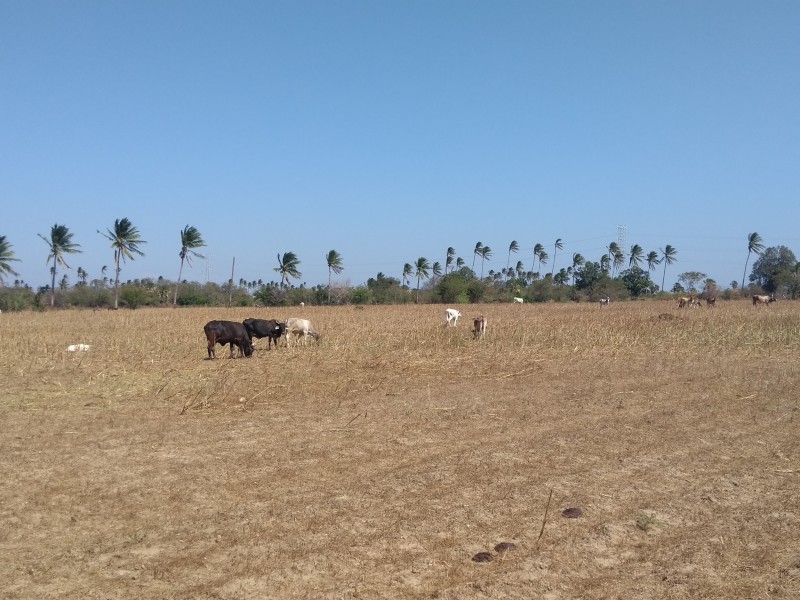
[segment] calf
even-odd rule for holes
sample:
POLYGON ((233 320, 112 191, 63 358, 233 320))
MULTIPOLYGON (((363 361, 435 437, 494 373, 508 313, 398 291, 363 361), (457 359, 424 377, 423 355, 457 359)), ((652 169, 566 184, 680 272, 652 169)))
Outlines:
POLYGON ((474 327, 472 332, 474 339, 482 339, 485 335, 487 324, 487 319, 483 315, 478 317, 474 318, 474 327))
POLYGON ((462 316, 458 310, 450 308, 445 309, 445 315, 446 321, 445 326, 457 326, 458 318, 462 316))
POLYGON ((245 327, 242 323, 227 321, 214 320, 207 323, 204 327, 204 331, 207 338, 208 346, 208 358, 211 359, 215 358, 215 344, 223 345, 230 344, 230 357, 234 358, 234 344, 239 348, 240 356, 249 357, 253 354, 253 349, 250 336, 245 327))
POLYGON ((293 335, 297 338, 301 337, 304 345, 308 337, 312 337, 318 342, 321 338, 321 334, 314 329, 309 320, 297 318, 291 318, 286 321, 285 328, 288 348, 290 345, 290 340, 293 335))
POLYGON ((286 329, 286 323, 280 323, 274 320, 251 319, 243 320, 243 324, 251 338, 260 339, 264 337, 268 337, 268 349, 269 351, 273 342, 278 348, 278 342, 285 333, 286 329))
POLYGON ((758 306, 762 304, 768 304, 776 301, 775 295, 773 293, 771 296, 761 295, 753 295, 752 300, 753 306, 758 306))

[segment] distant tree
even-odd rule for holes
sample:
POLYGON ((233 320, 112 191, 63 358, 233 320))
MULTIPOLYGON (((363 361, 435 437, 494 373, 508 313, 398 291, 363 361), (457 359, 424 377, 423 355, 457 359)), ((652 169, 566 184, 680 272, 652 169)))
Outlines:
POLYGON ((413 273, 413 266, 409 263, 405 263, 403 268, 402 275, 403 286, 408 286, 408 283, 413 273))
POLYGON ((696 292, 699 284, 707 278, 707 274, 694 271, 688 272, 681 273, 678 277, 678 281, 682 283, 689 292, 696 292))
MULTIPOLYGON (((544 252, 544 248, 542 244, 536 243, 533 250, 533 262, 531 267, 531 271, 535 271, 536 260, 540 258, 542 252, 544 252)), ((541 261, 540 264, 541 266, 541 261)))
POLYGON ((427 279, 429 276, 429 271, 431 267, 426 258, 421 257, 416 260, 415 266, 415 275, 417 279, 416 297, 416 301, 418 304, 419 298, 420 279, 427 279))
POLYGON ((66 268, 70 268, 64 258, 64 254, 73 254, 81 252, 79 244, 72 242, 73 235, 65 225, 54 224, 51 230, 49 239, 41 234, 37 234, 49 246, 48 264, 51 260, 53 264, 50 271, 52 277, 50 287, 51 297, 51 307, 55 306, 55 282, 57 267, 60 265, 66 268))
POLYGON ((639 244, 635 244, 630 248, 629 267, 639 267, 644 259, 644 250, 639 244))
POLYGON ((645 259, 648 267, 648 271, 654 271, 657 265, 660 264, 660 260, 656 251, 650 251, 645 259))
POLYGON ((759 255, 763 252, 764 248, 763 240, 757 232, 753 232, 748 235, 748 253, 745 265, 742 282, 742 288, 744 288, 747 268, 747 264, 752 253, 759 255))
POLYGON ((636 298, 646 294, 654 293, 655 289, 655 285, 650 278, 649 272, 644 270, 637 266, 633 266, 619 274, 619 278, 632 297, 636 298))
POLYGON ((517 261, 517 263, 515 269, 516 276, 519 280, 523 278, 525 274, 524 265, 522 261, 517 261))
POLYGON ((572 266, 573 286, 575 283, 575 277, 577 272, 580 267, 584 265, 585 261, 584 257, 579 253, 574 253, 572 259, 572 266))
POLYGON ((488 245, 484 246, 480 249, 480 255, 482 259, 481 268, 481 279, 483 278, 483 274, 484 264, 486 259, 490 259, 492 255, 492 250, 488 245))
POLYGON ((118 308, 119 302, 119 287, 120 261, 125 262, 126 258, 134 259, 134 254, 142 256, 145 254, 139 249, 139 245, 146 243, 141 237, 139 231, 127 218, 115 220, 113 229, 107 229, 105 233, 98 230, 98 232, 111 242, 111 246, 114 251, 115 277, 115 295, 114 308, 118 308))
POLYGON ((561 238, 558 238, 555 242, 554 246, 553 265, 551 271, 551 276, 553 275, 555 267, 555 260, 557 255, 557 251, 563 249, 563 246, 561 238))
POLYGON ((173 300, 173 306, 177 305, 178 290, 182 279, 182 270, 185 262, 192 268, 191 258, 194 256, 201 259, 206 258, 196 250, 206 245, 199 231, 194 227, 187 224, 180 234, 181 248, 179 254, 181 260, 178 279, 176 283, 173 300))
POLYGON ((797 269, 797 260, 795 254, 785 246, 777 246, 761 251, 759 258, 753 263, 752 272, 750 276, 750 281, 761 287, 765 291, 771 293, 777 292, 783 285, 788 285, 797 269))
POLYGON ((296 254, 290 251, 283 254, 283 257, 279 254, 277 255, 278 261, 278 266, 272 269, 281 274, 281 285, 284 289, 288 287, 288 281, 289 277, 296 279, 300 279, 303 275, 298 269, 300 262, 296 254))
POLYGON ((434 277, 441 277, 443 273, 442 270, 441 264, 438 262, 434 262, 431 269, 432 273, 434 277))
POLYGON ((4 276, 12 275, 19 276, 19 275, 10 265, 11 262, 19 262, 19 260, 14 257, 11 244, 6 240, 6 236, 0 236, 0 286, 4 280, 4 276))
POLYGON ((338 275, 344 269, 342 256, 335 250, 330 250, 326 256, 326 260, 329 271, 328 294, 328 303, 330 303, 330 294, 332 273, 336 273, 338 275))
POLYGON ((510 256, 512 252, 516 254, 519 250, 519 245, 517 241, 513 240, 510 244, 508 250, 508 256, 506 269, 506 273, 508 273, 508 269, 510 264, 510 256))
POLYGON ((448 247, 446 254, 445 269, 445 276, 451 267, 454 261, 456 254, 456 250, 452 247, 448 247))
POLYGON ((456 262, 456 266, 459 270, 463 268, 465 264, 465 262, 463 258, 459 257, 457 257, 456 262))
POLYGON ((483 247, 483 245, 480 241, 476 243, 476 245, 474 249, 473 256, 472 270, 474 271, 475 267, 475 259, 477 256, 481 256, 482 251, 483 247))
POLYGON ((539 253, 539 266, 541 271, 542 265, 546 265, 549 260, 549 255, 543 248, 539 253))
POLYGON ((664 283, 665 279, 666 267, 676 261, 677 251, 675 248, 668 244, 662 250, 662 255, 660 261, 664 263, 664 270, 662 278, 662 284, 661 289, 664 290, 664 283))

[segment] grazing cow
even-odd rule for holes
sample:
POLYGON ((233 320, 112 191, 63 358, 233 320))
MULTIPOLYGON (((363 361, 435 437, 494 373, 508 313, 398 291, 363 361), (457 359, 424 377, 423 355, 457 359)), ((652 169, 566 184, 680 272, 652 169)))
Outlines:
POLYGON ((678 303, 678 308, 681 308, 688 307, 690 302, 690 298, 688 297, 680 297, 678 303))
POLYGON ((599 300, 600 306, 601 308, 605 306, 607 306, 606 307, 610 305, 611 300, 609 296, 604 297, 606 298, 602 298, 599 300))
POLYGON ((211 359, 215 358, 215 344, 223 345, 230 344, 230 357, 234 358, 234 344, 239 348, 240 356, 249 357, 253 354, 253 347, 251 342, 251 338, 243 323, 228 321, 214 320, 209 322, 204 326, 204 330, 208 343, 208 358, 211 359))
POLYGON ((514 297, 513 299, 513 303, 523 304, 524 302, 524 298, 520 297, 514 297))
POLYGON ((762 295, 753 295, 752 300, 753 306, 758 306, 762 304, 768 304, 774 302, 777 300, 774 294, 770 296, 762 295))
POLYGON ((710 296, 706 298, 706 303, 708 308, 714 307, 716 304, 717 297, 715 296, 710 296))
POLYGON ((291 318, 286 321, 285 328, 288 348, 290 345, 290 340, 292 335, 299 339, 302 335, 302 340, 304 344, 309 336, 318 341, 321 339, 321 334, 313 328, 310 321, 306 319, 295 318, 291 318))
POLYGON ((251 319, 243 320, 243 324, 251 338, 255 338, 260 339, 264 337, 268 337, 268 350, 270 350, 273 341, 277 349, 280 338, 285 334, 286 328, 286 324, 277 322, 276 320, 251 319))
POLYGON ((474 327, 472 332, 474 339, 482 339, 485 335, 487 324, 487 319, 483 315, 478 317, 474 318, 474 327))
POLYGON ((445 326, 457 326, 458 318, 462 316, 462 315, 458 310, 450 308, 445 309, 445 315, 446 321, 445 326))

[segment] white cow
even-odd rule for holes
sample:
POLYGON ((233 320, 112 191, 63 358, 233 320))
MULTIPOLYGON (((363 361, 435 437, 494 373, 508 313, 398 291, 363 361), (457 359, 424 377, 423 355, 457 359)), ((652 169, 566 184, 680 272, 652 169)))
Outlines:
POLYGON ((601 298, 599 301, 601 309, 604 306, 609 306, 611 301, 610 297, 606 296, 605 298, 601 298))
POLYGON ((446 322, 445 326, 457 326, 458 318, 462 316, 458 310, 450 308, 446 308, 445 313, 446 322))
POLYGON ((286 335, 287 347, 289 347, 292 336, 296 338, 302 338, 303 345, 305 344, 309 336, 319 341, 322 335, 314 329, 309 320, 297 318, 288 318, 286 324, 286 335))
POLYGON ((480 316, 473 319, 474 327, 472 332, 474 339, 481 339, 485 336, 487 324, 487 320, 485 316, 480 316))
POLYGON ((522 304, 524 303, 524 299, 521 297, 514 297, 513 299, 513 303, 517 303, 522 304))

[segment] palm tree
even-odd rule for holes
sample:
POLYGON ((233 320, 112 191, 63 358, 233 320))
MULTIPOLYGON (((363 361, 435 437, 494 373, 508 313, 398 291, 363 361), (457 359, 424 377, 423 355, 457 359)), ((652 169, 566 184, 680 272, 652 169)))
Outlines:
POLYGON ((442 271, 441 264, 438 262, 434 262, 431 268, 432 273, 434 277, 439 277, 442 275, 442 271))
POLYGON ((182 277, 182 271, 185 260, 191 269, 191 260, 192 256, 202 259, 206 258, 195 250, 206 245, 199 231, 194 227, 187 224, 184 229, 180 233, 181 245, 181 249, 179 253, 181 260, 178 279, 176 285, 173 300, 173 306, 177 306, 177 299, 178 291, 182 277))
POLYGON ((70 268, 64 258, 64 254, 73 254, 81 252, 79 244, 72 242, 72 234, 65 225, 54 224, 51 230, 49 239, 41 234, 36 234, 48 244, 49 248, 48 263, 52 260, 53 264, 50 270, 52 278, 51 285, 51 307, 54 307, 55 299, 55 283, 56 271, 59 264, 66 268, 70 268))
POLYGON ((536 243, 533 250, 534 258, 531 269, 531 271, 535 271, 535 265, 536 261, 544 250, 544 248, 541 243, 536 243))
POLYGON ((402 276, 403 284, 407 286, 410 278, 413 273, 413 266, 409 263, 405 263, 403 269, 402 276))
POLYGON ((648 267, 648 271, 653 271, 660 262, 657 251, 650 251, 647 256, 645 260, 648 267))
POLYGON ((303 275, 298 269, 300 262, 295 253, 290 251, 282 255, 277 254, 278 262, 278 267, 273 268, 273 270, 281 274, 281 284, 284 288, 288 287, 288 278, 290 277, 298 279, 303 275))
POLYGON ((613 256, 613 266, 615 274, 624 264, 624 253, 621 249, 617 249, 613 256))
POLYGON ((617 264, 617 256, 620 255, 621 251, 618 244, 615 242, 611 242, 608 247, 608 265, 617 264))
POLYGON ((561 238, 558 238, 555 242, 554 246, 553 265, 553 266, 551 270, 551 276, 553 276, 555 265, 555 259, 557 255, 557 251, 564 248, 563 247, 563 246, 561 238))
POLYGON ((465 262, 463 258, 459 257, 457 257, 456 262, 456 266, 459 270, 463 268, 465 264, 465 262))
POLYGON ((573 286, 575 282, 575 278, 577 271, 580 266, 584 265, 585 261, 584 257, 579 253, 574 253, 572 258, 573 280, 573 286))
POLYGON ((485 261, 486 259, 490 259, 492 255, 492 250, 488 245, 484 246, 480 249, 480 255, 482 259, 481 268, 481 279, 483 279, 483 272, 485 261))
POLYGON ((538 257, 539 259, 539 265, 541 271, 542 264, 543 265, 547 263, 549 258, 549 254, 542 248, 541 252, 540 250, 538 257))
POLYGON ((755 253, 759 255, 763 252, 764 248, 763 240, 757 232, 753 232, 748 235, 748 253, 745 265, 741 289, 744 290, 744 283, 746 274, 747 266, 751 253, 755 253))
POLYGON ((630 250, 629 267, 634 266, 638 267, 644 258, 644 252, 642 247, 638 244, 634 244, 630 250))
POLYGON ((516 254, 519 250, 519 245, 517 241, 513 240, 510 244, 508 250, 508 256, 506 269, 506 273, 508 273, 508 269, 510 262, 510 256, 512 252, 516 254))
POLYGON ((523 261, 517 261, 517 263, 515 267, 516 276, 519 280, 523 278, 525 273, 523 261))
POLYGON ((608 274, 610 272, 610 268, 611 260, 609 254, 602 254, 600 261, 601 269, 604 274, 608 274))
POLYGON ((456 253, 455 249, 452 247, 448 247, 446 254, 445 271, 445 275, 446 275, 454 260, 456 253))
POLYGON ((421 257, 416 260, 415 266, 416 270, 415 275, 417 279, 416 297, 416 301, 418 304, 419 294, 420 280, 429 278, 429 270, 431 267, 426 258, 421 257))
POLYGON ((326 256, 326 260, 329 271, 328 294, 328 303, 330 303, 331 293, 331 283, 332 273, 336 273, 338 275, 344 269, 342 256, 335 250, 331 250, 326 256))
POLYGON ((12 262, 19 262, 19 259, 14 258, 14 253, 11 249, 12 247, 10 243, 6 241, 6 236, 0 236, 0 286, 4 280, 3 276, 11 275, 18 276, 20 275, 12 269, 9 263, 12 262))
POLYGON ((677 250, 673 247, 671 245, 667 244, 664 249, 661 250, 662 254, 660 261, 664 263, 664 274, 662 277, 662 283, 661 290, 664 291, 664 286, 666 267, 676 261, 677 250))
POLYGON ((119 285, 120 261, 125 262, 126 258, 134 259, 134 253, 142 256, 145 254, 137 247, 141 244, 147 243, 141 237, 138 230, 127 218, 115 220, 113 229, 107 229, 106 233, 97 231, 111 242, 111 246, 114 250, 115 278, 115 300, 114 309, 118 308, 119 294, 119 285))
POLYGON ((472 269, 474 273, 475 258, 481 255, 483 245, 479 240, 474 248, 473 257, 472 269))

